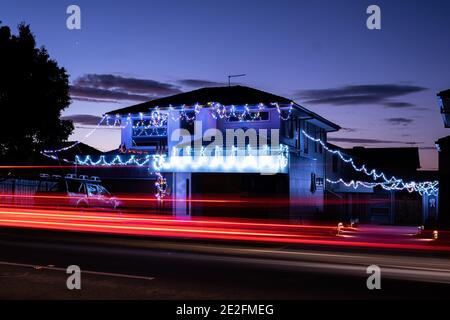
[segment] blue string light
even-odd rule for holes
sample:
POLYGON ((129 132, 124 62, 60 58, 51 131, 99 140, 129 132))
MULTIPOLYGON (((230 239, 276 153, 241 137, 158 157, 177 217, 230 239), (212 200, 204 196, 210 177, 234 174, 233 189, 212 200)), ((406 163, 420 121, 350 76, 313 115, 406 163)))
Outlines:
POLYGON ((78 155, 75 158, 75 162, 77 165, 90 166, 130 166, 134 165, 140 167, 142 167, 150 164, 150 162, 153 158, 149 155, 145 155, 142 159, 137 158, 136 155, 131 155, 127 160, 123 160, 121 155, 116 155, 111 161, 107 161, 104 155, 101 155, 97 161, 92 160, 91 156, 86 156, 83 161, 78 155))
POLYGON ((358 188, 359 185, 369 188, 380 186, 386 190, 395 190, 397 191, 406 190, 411 193, 413 192, 417 192, 421 195, 425 194, 428 195, 437 195, 439 188, 438 189, 439 181, 414 182, 416 181, 407 182, 394 176, 387 178, 383 172, 377 173, 376 169, 368 170, 365 165, 357 166, 354 161, 353 158, 344 156, 341 151, 329 148, 322 140, 311 136, 303 130, 302 131, 305 137, 317 143, 320 143, 323 148, 328 152, 339 156, 342 161, 350 164, 355 171, 362 172, 374 180, 382 179, 385 182, 372 182, 374 183, 359 181, 354 181, 346 182, 341 179, 335 181, 327 179, 327 182, 334 184, 342 183, 348 187, 358 188))

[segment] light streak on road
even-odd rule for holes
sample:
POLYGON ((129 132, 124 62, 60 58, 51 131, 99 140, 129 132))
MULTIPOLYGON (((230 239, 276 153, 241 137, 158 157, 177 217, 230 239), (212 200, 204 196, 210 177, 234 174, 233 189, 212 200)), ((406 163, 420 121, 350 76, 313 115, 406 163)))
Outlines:
POLYGON ((12 207, 0 207, 0 226, 66 231, 89 232, 108 234, 119 234, 139 236, 222 240, 260 242, 268 243, 331 246, 376 248, 403 250, 437 251, 450 252, 450 246, 440 244, 432 241, 424 242, 417 238, 403 236, 397 239, 374 235, 366 232, 366 237, 353 230, 353 237, 340 237, 335 235, 333 226, 307 226, 292 224, 255 221, 242 221, 238 219, 210 218, 182 220, 173 218, 141 214, 120 214, 113 212, 98 212, 92 211, 78 212, 70 210, 61 210, 22 208, 12 207))

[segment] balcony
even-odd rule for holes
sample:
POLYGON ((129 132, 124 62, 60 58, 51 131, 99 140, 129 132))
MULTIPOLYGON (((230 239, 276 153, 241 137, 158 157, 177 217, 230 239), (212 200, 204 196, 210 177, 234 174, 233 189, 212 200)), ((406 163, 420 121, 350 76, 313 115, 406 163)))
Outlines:
POLYGON ((269 148, 267 145, 257 149, 253 149, 248 146, 244 148, 231 147, 230 149, 225 149, 217 146, 213 148, 203 147, 199 149, 195 149, 188 147, 182 149, 175 147, 170 156, 162 155, 154 155, 153 170, 161 172, 204 172, 227 173, 258 173, 267 174, 288 173, 289 153, 287 146, 281 145, 276 148, 269 148))
POLYGON ((144 167, 156 172, 205 172, 228 173, 258 173, 265 174, 288 173, 289 155, 288 147, 284 145, 279 145, 279 147, 273 148, 266 146, 257 149, 253 149, 248 146, 244 148, 232 147, 229 149, 219 147, 194 149, 189 147, 183 149, 179 148, 173 148, 171 155, 161 154, 128 154, 102 155, 98 157, 87 156, 83 157, 79 156, 76 157, 76 164, 80 166, 86 166, 107 167, 111 166, 132 167, 144 167))

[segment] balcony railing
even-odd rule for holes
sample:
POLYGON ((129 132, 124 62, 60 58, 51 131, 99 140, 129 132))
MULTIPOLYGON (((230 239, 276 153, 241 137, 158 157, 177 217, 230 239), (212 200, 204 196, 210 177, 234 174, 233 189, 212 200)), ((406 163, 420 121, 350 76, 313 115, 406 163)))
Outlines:
POLYGON ((287 173, 289 161, 289 150, 287 146, 283 145, 277 147, 271 148, 267 146, 253 149, 249 147, 243 148, 232 147, 228 150, 220 147, 195 149, 187 147, 182 150, 174 149, 170 155, 162 154, 130 154, 102 155, 97 157, 87 156, 76 156, 76 164, 82 166, 97 166, 101 167, 110 166, 124 166, 145 167, 152 171, 159 172, 207 172, 252 173, 262 173, 266 174, 287 173))
POLYGON ((279 145, 279 147, 273 148, 266 146, 259 148, 252 148, 248 146, 244 148, 232 147, 228 149, 216 146, 212 148, 204 147, 197 149, 188 147, 184 148, 174 148, 170 156, 162 155, 154 155, 153 170, 161 172, 219 172, 242 173, 264 173, 271 174, 288 172, 289 150, 287 146, 279 145))

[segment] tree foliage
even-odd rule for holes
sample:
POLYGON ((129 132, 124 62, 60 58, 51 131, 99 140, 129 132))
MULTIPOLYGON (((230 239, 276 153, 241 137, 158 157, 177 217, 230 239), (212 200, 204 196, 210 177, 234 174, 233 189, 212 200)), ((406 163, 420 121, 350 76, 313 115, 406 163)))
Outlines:
POLYGON ((45 47, 37 48, 35 38, 28 25, 22 24, 18 25, 18 35, 12 34, 10 28, 6 26, 2 26, 0 21, 0 110, 2 117, 2 121, 0 125, 0 161, 13 163, 32 162, 40 151, 49 146, 55 146, 67 139, 74 129, 72 122, 67 120, 60 120, 61 112, 70 105, 68 74, 64 68, 59 67, 56 61, 51 59, 45 47))

